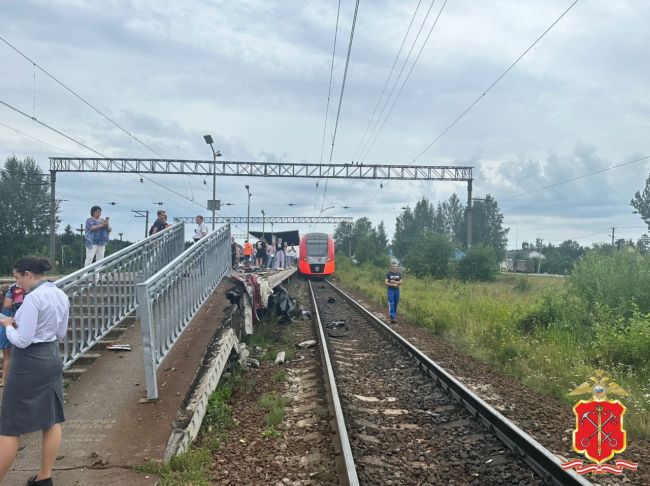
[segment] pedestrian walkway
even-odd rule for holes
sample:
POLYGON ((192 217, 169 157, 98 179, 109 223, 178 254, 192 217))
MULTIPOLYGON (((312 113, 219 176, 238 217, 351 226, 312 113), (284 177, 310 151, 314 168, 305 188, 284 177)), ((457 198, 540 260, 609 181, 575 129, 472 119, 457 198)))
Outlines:
MULTIPOLYGON (((70 383, 65 392, 65 407, 66 421, 63 425, 63 442, 53 477, 56 485, 84 484, 139 485, 155 484, 157 479, 133 472, 131 468, 148 460, 162 460, 167 442, 183 400, 189 392, 196 374, 200 368, 204 353, 221 322, 223 310, 228 304, 223 292, 232 285, 224 280, 219 286, 180 338, 163 363, 158 372, 160 399, 147 403, 142 350, 142 338, 139 324, 133 319, 127 321, 126 328, 118 343, 131 345, 131 352, 102 350, 99 357, 77 380, 70 383)), ((37 472, 40 453, 40 432, 23 437, 24 450, 20 451, 12 469, 2 484, 23 486, 30 474, 37 472)))
MULTIPOLYGON (((210 345, 220 333, 224 312, 230 305, 224 293, 233 286, 233 280, 224 279, 204 304, 165 358, 158 370, 159 397, 158 401, 147 401, 142 349, 142 337, 139 321, 130 317, 119 326, 123 331, 116 343, 130 345, 131 351, 92 350, 100 355, 75 381, 71 381, 65 391, 65 407, 66 421, 63 425, 63 441, 53 476, 55 485, 90 485, 145 486, 157 484, 158 477, 134 472, 133 467, 149 460, 162 461, 172 432, 177 428, 177 420, 187 397, 191 395, 204 362, 204 357, 210 345)), ((23 486, 28 478, 38 470, 40 454, 40 432, 22 437, 24 449, 19 452, 13 467, 2 484, 10 486, 23 486)), ((269 280, 274 288, 291 274, 292 270, 273 275, 269 280)))

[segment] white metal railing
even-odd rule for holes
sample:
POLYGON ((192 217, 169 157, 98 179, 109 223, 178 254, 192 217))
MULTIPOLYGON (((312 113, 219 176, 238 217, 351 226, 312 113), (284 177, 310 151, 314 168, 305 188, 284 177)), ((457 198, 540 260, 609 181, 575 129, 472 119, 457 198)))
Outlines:
POLYGON ((191 320, 224 276, 229 274, 231 268, 230 225, 225 225, 193 245, 154 275, 136 286, 138 302, 137 314, 140 320, 143 340, 144 362, 148 399, 158 399, 156 370, 191 320))
POLYGON ((137 303, 135 285, 137 281, 145 280, 162 268, 184 251, 184 224, 179 223, 109 256, 93 264, 57 280, 55 284, 66 293, 70 302, 70 314, 67 334, 61 346, 61 351, 64 368, 70 367, 83 353, 87 351, 106 335, 136 308, 137 303))

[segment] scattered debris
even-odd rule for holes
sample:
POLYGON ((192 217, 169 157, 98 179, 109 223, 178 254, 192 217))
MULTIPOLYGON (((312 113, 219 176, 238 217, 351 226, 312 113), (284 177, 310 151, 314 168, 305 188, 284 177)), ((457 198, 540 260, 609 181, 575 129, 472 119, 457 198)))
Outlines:
POLYGON ((260 362, 256 359, 252 358, 248 358, 247 360, 247 364, 252 368, 260 368, 260 362))
POLYGON ((271 298, 269 298, 269 307, 272 306, 275 311, 276 315, 282 316, 278 323, 287 323, 292 321, 292 315, 295 311, 296 307, 295 301, 290 297, 286 288, 281 285, 276 288, 276 289, 271 298))
POLYGON ((238 359, 240 366, 245 367, 249 358, 250 353, 245 343, 239 343, 237 348, 237 352, 239 359, 238 359))
POLYGON ((328 296, 327 303, 334 303, 336 302, 336 298, 332 296, 330 296, 329 298, 328 296))
POLYGON ((107 350, 118 351, 131 351, 131 345, 127 344, 111 344, 106 347, 107 350))
POLYGON ((346 326, 346 320, 342 319, 339 319, 330 321, 327 327, 330 329, 342 327, 346 326))
POLYGON ((317 345, 317 341, 315 340, 308 340, 297 344, 297 347, 304 349, 306 349, 314 347, 317 345))
POLYGON ((276 364, 281 364, 285 362, 285 355, 286 355, 285 351, 279 351, 277 355, 274 362, 276 364))

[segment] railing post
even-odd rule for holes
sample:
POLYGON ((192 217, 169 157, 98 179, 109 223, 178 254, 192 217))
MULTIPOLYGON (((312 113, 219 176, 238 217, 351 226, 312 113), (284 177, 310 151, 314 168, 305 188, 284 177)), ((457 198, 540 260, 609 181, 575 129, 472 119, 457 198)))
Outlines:
POLYGON ((143 350, 144 365, 147 393, 148 400, 154 400, 158 398, 158 394, 156 374, 156 341, 155 330, 153 321, 152 304, 148 295, 148 291, 146 283, 138 283, 136 286, 136 294, 138 303, 137 310, 137 315, 140 321, 140 325, 142 334, 143 350))

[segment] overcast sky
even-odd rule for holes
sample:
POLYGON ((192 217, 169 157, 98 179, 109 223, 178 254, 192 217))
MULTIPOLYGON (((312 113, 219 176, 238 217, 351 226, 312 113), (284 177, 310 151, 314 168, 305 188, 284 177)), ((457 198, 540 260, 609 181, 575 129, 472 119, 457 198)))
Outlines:
MULTIPOLYGON (((487 94, 421 157, 417 156, 553 23, 572 2, 565 0, 457 0, 435 1, 384 114, 388 112, 437 15, 437 23, 374 144, 362 138, 419 1, 361 0, 332 162, 352 162, 474 166, 474 196, 493 195, 498 201, 510 231, 510 248, 538 237, 557 243, 570 238, 585 244, 608 240, 613 225, 617 237, 638 238, 647 229, 628 203, 635 191, 642 189, 650 168, 649 159, 549 189, 539 188, 649 155, 650 101, 649 90, 650 3, 640 0, 582 0, 487 94)), ((337 4, 336 0, 157 1, 12 0, 0 2, 1 36, 165 158, 212 159, 202 136, 210 132, 226 160, 328 162, 355 2, 342 0, 325 149, 321 156, 337 4)), ((246 215, 246 183, 252 187, 251 215, 314 215, 331 206, 323 215, 368 217, 392 231, 401 207, 414 205, 422 195, 437 203, 455 192, 466 201, 465 183, 420 183, 375 181, 330 181, 322 204, 324 180, 317 189, 315 180, 220 177, 217 182, 218 199, 231 203, 220 215, 246 215)), ((59 174, 56 195, 62 198, 62 221, 78 227, 92 205, 99 204, 112 219, 114 232, 134 241, 144 234, 144 221, 133 217, 132 209, 158 210, 161 201, 171 217, 201 214, 211 193, 211 178, 156 175, 153 179, 186 197, 182 197, 135 175, 59 174)), ((110 157, 158 157, 59 86, 5 44, 0 42, 0 99, 110 157)), ((0 158, 33 156, 48 171, 50 156, 97 156, 0 104, 0 158), (39 143, 14 129, 51 144, 39 143)), ((387 90, 392 87, 430 7, 430 0, 422 0, 387 90)), ((333 225, 297 229, 333 231, 333 225)), ((295 225, 275 225, 276 230, 294 229, 295 225)), ((232 232, 244 233, 245 224, 232 232)))

